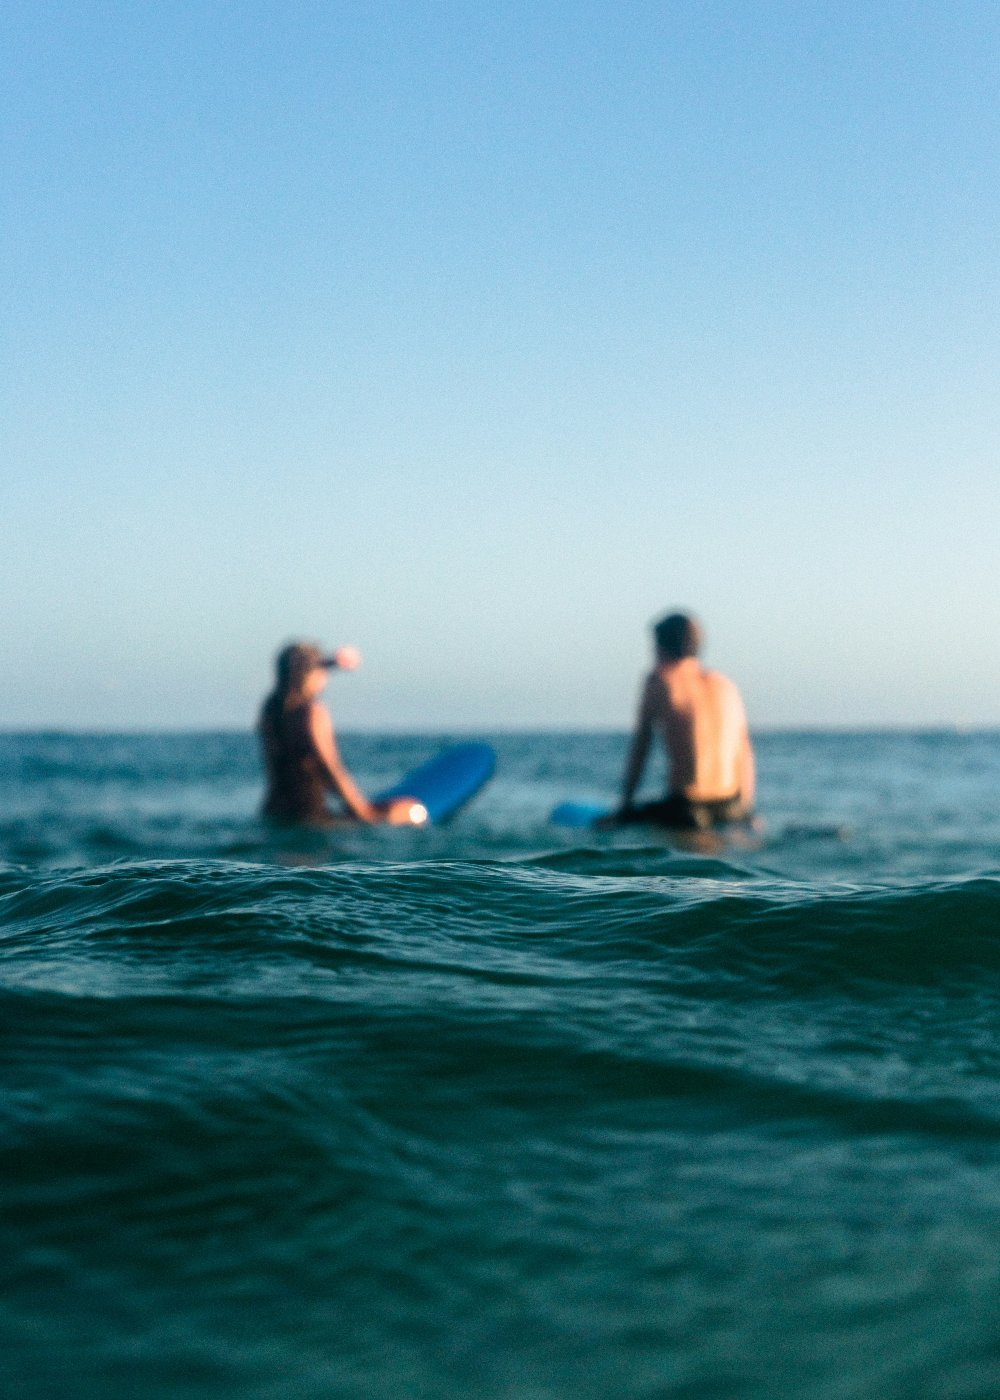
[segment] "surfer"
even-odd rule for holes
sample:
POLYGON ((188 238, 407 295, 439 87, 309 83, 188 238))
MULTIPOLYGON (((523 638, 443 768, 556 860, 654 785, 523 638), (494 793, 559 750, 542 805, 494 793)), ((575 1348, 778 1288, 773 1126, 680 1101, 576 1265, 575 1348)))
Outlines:
POLYGON ((427 818, 423 806, 404 796, 384 803, 371 803, 358 788, 340 758, 329 713, 318 699, 327 682, 329 669, 354 670, 361 664, 360 654, 352 647, 342 647, 329 657, 312 643, 298 642, 285 646, 276 658, 276 684, 261 710, 258 728, 267 780, 263 814, 277 822, 329 825, 336 821, 326 804, 326 791, 336 793, 350 817, 364 823, 419 824, 427 818))
POLYGON ((754 760, 743 705, 737 688, 727 677, 704 668, 698 659, 703 633, 695 618, 676 612, 661 619, 653 628, 656 664, 643 684, 633 736, 625 767, 620 808, 605 820, 608 824, 645 823, 685 830, 699 831, 751 819, 755 784, 754 760), (664 799, 637 805, 633 802, 654 736, 659 736, 667 753, 668 789, 664 799))

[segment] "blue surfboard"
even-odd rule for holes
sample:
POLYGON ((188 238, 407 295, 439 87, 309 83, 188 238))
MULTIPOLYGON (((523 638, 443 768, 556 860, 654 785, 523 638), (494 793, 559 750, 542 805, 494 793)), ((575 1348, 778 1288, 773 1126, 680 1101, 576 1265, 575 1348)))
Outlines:
MULTIPOLYGON (((549 820, 552 824, 570 829, 592 828, 600 821, 612 816, 615 809, 607 805, 593 802, 580 802, 568 801, 558 805, 551 811, 549 820)), ((729 823, 729 830, 734 833, 738 830, 758 832, 764 829, 760 820, 752 815, 729 823)), ((818 827, 814 830, 823 835, 838 834, 840 829, 831 827, 818 827)), ((668 825, 659 828, 665 830, 686 830, 684 827, 672 828, 668 825)), ((654 821, 652 827, 660 825, 654 821)), ((717 833, 721 830, 715 827, 717 833)))
POLYGON ((440 823, 448 819, 477 793, 493 775, 496 764, 496 755, 488 743, 468 742, 449 747, 433 758, 410 771, 398 783, 376 795, 375 802, 397 797, 411 797, 426 808, 429 822, 440 823))
POLYGON ((555 825, 569 828, 580 829, 592 826, 599 820, 610 815, 613 808, 606 805, 584 802, 563 802, 555 807, 550 815, 550 822, 555 825))

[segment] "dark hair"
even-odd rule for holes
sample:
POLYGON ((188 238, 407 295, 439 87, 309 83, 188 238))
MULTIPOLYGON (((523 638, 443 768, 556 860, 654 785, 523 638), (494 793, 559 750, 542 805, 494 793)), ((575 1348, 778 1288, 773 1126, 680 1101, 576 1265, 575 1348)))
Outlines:
POLYGON ((697 656, 701 648, 703 639, 701 627, 693 617, 682 613, 673 613, 664 617, 654 625, 653 631, 657 650, 660 655, 672 661, 697 656))
POLYGON ((277 689, 285 696, 292 692, 301 692, 306 678, 312 670, 323 664, 324 659, 319 647, 311 643, 296 642, 286 646, 277 654, 276 663, 277 689))
POLYGON ((262 711, 262 722, 276 723, 283 712, 294 708, 303 702, 305 681, 310 672, 318 666, 323 665, 326 659, 318 647, 312 643, 296 642, 285 646, 276 657, 276 684, 264 704, 262 711))

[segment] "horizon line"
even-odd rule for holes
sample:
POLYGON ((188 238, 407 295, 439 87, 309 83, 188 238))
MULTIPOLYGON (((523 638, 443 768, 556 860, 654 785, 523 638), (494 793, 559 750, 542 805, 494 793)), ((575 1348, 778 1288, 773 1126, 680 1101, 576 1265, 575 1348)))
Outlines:
MULTIPOLYGON (((346 725, 337 728, 340 735, 386 737, 437 737, 455 735, 483 737, 487 735, 534 736, 563 735, 568 736, 629 735, 632 731, 632 726, 531 724, 506 726, 455 724, 457 725, 371 728, 346 725)), ((774 734, 943 734, 964 735, 1000 733, 1000 722, 926 721, 847 722, 837 721, 825 723, 765 723, 750 726, 751 736, 774 734)), ((201 735, 254 736, 255 728, 236 724, 128 727, 54 724, 34 726, 0 725, 0 737, 175 737, 201 735)))

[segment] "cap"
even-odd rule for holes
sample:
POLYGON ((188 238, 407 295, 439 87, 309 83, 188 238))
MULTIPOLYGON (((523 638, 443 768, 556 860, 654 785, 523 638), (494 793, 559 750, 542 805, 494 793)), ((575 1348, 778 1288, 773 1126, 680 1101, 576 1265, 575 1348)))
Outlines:
POLYGON ((284 649, 284 653, 304 663, 320 666, 332 666, 336 664, 334 656, 326 654, 317 644, 309 642, 297 642, 291 644, 284 649))
POLYGON ((276 658, 279 675, 286 678, 303 677, 311 670, 318 668, 328 669, 337 666, 336 658, 325 654, 316 644, 304 642, 296 642, 288 645, 281 650, 276 658))

